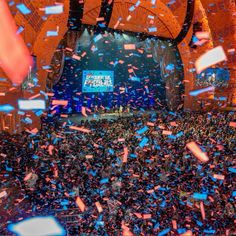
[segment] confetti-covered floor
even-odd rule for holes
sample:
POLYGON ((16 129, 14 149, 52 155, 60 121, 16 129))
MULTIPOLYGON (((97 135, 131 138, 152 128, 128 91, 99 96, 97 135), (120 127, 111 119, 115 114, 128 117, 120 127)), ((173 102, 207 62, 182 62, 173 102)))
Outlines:
POLYGON ((35 135, 25 133, 21 135, 10 136, 6 134, 1 134, 0 144, 1 158, 1 192, 2 196, 0 200, 2 216, 1 223, 5 220, 5 226, 1 227, 2 232, 7 232, 4 228, 10 221, 15 222, 20 220, 24 217, 48 215, 54 215, 67 231, 69 235, 109 235, 117 235, 121 232, 131 232, 135 235, 191 235, 183 233, 191 231, 193 235, 224 235, 228 232, 233 236, 235 217, 235 159, 236 155, 235 124, 233 114, 225 113, 192 114, 188 113, 158 112, 147 115, 142 114, 131 117, 122 117, 113 121, 109 120, 87 121, 81 126, 77 124, 60 122, 56 119, 43 125, 43 129, 35 135))

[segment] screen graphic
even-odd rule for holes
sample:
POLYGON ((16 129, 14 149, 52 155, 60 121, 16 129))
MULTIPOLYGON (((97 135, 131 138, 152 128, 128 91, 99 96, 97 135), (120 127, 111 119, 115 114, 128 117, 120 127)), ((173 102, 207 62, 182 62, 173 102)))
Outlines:
POLYGON ((83 73, 83 79, 82 88, 82 92, 86 93, 103 92, 113 92, 114 80, 114 72, 112 71, 107 71, 89 70, 84 70, 83 73))

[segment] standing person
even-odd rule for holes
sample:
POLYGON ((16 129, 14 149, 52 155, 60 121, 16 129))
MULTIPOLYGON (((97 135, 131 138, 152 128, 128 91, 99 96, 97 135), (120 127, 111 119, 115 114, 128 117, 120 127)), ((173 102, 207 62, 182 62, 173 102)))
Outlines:
POLYGON ((119 114, 120 116, 123 112, 123 106, 120 105, 119 110, 119 114))
POLYGON ((127 108, 127 114, 131 113, 130 112, 130 105, 128 103, 127 108))

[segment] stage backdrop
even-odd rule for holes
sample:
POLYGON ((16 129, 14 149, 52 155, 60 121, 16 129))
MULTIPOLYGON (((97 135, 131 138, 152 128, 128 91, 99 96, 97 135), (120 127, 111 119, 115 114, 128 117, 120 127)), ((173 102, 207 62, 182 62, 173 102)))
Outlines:
MULTIPOLYGON (((76 52, 70 51, 74 48, 66 48, 66 54, 63 73, 61 78, 57 84, 53 88, 55 95, 53 99, 57 99, 68 100, 68 104, 65 108, 60 107, 60 112, 69 113, 73 113, 80 112, 82 106, 86 107, 94 111, 95 107, 108 110, 116 108, 121 105, 136 110, 142 109, 146 110, 159 107, 166 104, 166 93, 165 80, 161 76, 160 64, 153 55, 151 45, 155 45, 158 40, 153 38, 145 38, 139 35, 130 33, 126 33, 106 32, 102 34, 88 29, 85 29, 76 42, 76 52)), ((168 73, 172 73, 171 69, 168 73)))
POLYGON ((113 92, 114 80, 114 72, 112 71, 107 71, 89 70, 84 70, 83 73, 82 92, 84 93, 89 92, 93 93, 100 92, 113 92))

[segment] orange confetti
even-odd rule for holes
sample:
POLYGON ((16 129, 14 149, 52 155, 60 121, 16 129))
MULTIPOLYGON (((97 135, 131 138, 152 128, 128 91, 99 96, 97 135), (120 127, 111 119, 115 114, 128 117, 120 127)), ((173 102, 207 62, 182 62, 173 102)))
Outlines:
POLYGON ((93 155, 86 155, 85 158, 90 159, 94 158, 93 157, 93 155))
POLYGON ((200 204, 200 208, 203 221, 204 219, 205 221, 205 211, 203 202, 201 200, 200 204))
POLYGON ((68 101, 66 100, 52 100, 52 105, 60 105, 67 106, 68 105, 68 101))
POLYGON ((155 124, 151 122, 147 122, 147 126, 149 126, 154 127, 155 125, 155 124))
POLYGON ((49 145, 48 150, 49 154, 52 155, 53 155, 52 151, 54 148, 54 146, 53 145, 49 145))
POLYGON ((127 50, 135 50, 136 49, 136 45, 134 44, 124 44, 124 49, 127 50))
POLYGON ((206 31, 202 32, 204 31, 199 32, 201 31, 197 32, 196 32, 195 36, 196 34, 196 36, 199 40, 204 39, 210 39, 210 35, 209 32, 204 32, 206 31))
POLYGON ((173 229, 177 229, 177 224, 176 220, 172 220, 173 229))
POLYGON ((133 213, 137 218, 141 219, 142 218, 142 214, 138 213, 133 213))
POLYGON ((29 100, 36 99, 34 98, 40 97, 41 93, 40 95, 39 93, 35 95, 30 97, 29 100))
POLYGON ((104 17, 100 17, 96 18, 96 20, 97 22, 102 21, 104 21, 104 17))
POLYGON ((123 159, 123 163, 127 163, 128 154, 129 152, 127 147, 124 147, 124 152, 123 159))
POLYGON ((209 161, 209 159, 207 155, 203 152, 201 150, 195 142, 191 142, 186 145, 187 147, 193 154, 197 159, 203 162, 205 162, 209 161))
POLYGON ((82 131, 80 132, 89 133, 91 132, 91 130, 84 128, 73 126, 68 127, 73 130, 82 131))
POLYGON ((26 175, 24 179, 24 181, 27 181, 31 178, 32 174, 33 173, 30 173, 26 175))
POLYGON ((7 192, 5 190, 1 192, 0 193, 0 198, 2 198, 6 196, 7 196, 7 192))
POLYGON ((151 219, 152 217, 152 215, 150 214, 143 214, 143 219, 151 219))
POLYGON ((216 179, 220 180, 224 180, 225 178, 225 176, 223 175, 215 174, 212 176, 216 179))
POLYGON ((179 235, 182 236, 192 236, 193 235, 191 230, 189 230, 184 233, 179 235))
POLYGON ((163 130, 162 134, 165 135, 171 135, 172 133, 172 131, 163 130))
POLYGON ((72 57, 72 58, 77 60, 81 60, 81 57, 77 55, 74 54, 72 57))
POLYGON ((84 212, 86 207, 84 203, 83 202, 80 197, 77 197, 76 199, 76 203, 79 208, 82 212, 84 212))
POLYGON ((235 127, 236 129, 236 122, 230 122, 229 125, 231 127, 235 127))
POLYGON ((104 210, 103 209, 101 205, 100 202, 95 202, 95 204, 99 213, 100 213, 104 210))

